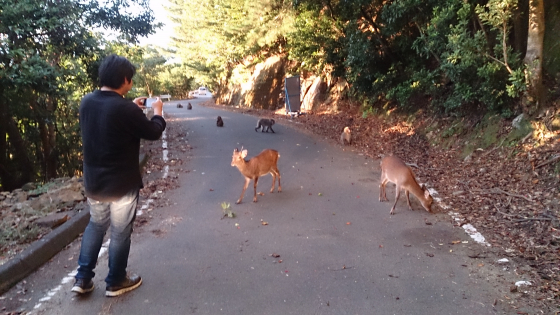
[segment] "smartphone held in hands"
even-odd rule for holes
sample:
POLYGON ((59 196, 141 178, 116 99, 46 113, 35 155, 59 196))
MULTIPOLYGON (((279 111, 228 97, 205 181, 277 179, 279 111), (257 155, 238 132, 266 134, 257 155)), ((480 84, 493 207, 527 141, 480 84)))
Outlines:
POLYGON ((146 98, 144 101, 144 106, 147 107, 152 107, 152 104, 158 99, 156 98, 146 98))

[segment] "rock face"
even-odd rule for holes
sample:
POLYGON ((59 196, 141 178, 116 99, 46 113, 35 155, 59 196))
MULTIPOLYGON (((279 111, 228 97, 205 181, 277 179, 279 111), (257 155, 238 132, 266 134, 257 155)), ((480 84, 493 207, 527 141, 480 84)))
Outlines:
POLYGON ((285 107, 285 101, 284 78, 299 75, 301 84, 301 111, 314 111, 324 104, 336 106, 336 102, 341 99, 348 87, 347 83, 334 78, 324 78, 320 76, 309 75, 306 73, 301 74, 295 73, 291 73, 289 63, 284 56, 273 56, 254 66, 247 78, 245 82, 237 83, 228 82, 219 88, 216 94, 216 102, 223 105, 229 105, 257 109, 262 109, 275 110, 285 107))
POLYGON ((276 109, 283 106, 284 102, 283 93, 283 82, 285 75, 285 59, 279 56, 273 56, 255 66, 252 72, 250 79, 246 82, 238 84, 230 84, 221 88, 217 95, 217 99, 220 104, 230 105, 260 109, 276 109))
POLYGON ((283 92, 283 83, 285 74, 284 65, 284 60, 276 56, 268 59, 263 63, 256 66, 254 73, 248 85, 249 88, 246 92, 243 97, 244 104, 251 104, 253 108, 262 109, 276 109, 280 102, 280 97, 283 92))

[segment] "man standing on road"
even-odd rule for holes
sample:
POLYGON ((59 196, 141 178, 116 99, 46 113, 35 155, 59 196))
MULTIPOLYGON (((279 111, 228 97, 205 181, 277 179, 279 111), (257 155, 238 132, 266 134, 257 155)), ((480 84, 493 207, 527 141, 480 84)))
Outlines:
POLYGON ((140 190, 143 186, 139 165, 139 157, 140 139, 158 140, 167 126, 162 114, 163 104, 159 98, 152 104, 154 115, 150 120, 145 116, 141 108, 144 97, 131 101, 123 98, 132 88, 132 78, 136 70, 130 61, 123 57, 111 54, 103 60, 99 69, 100 89, 86 95, 81 102, 79 119, 83 144, 83 159, 84 185, 91 216, 82 238, 78 269, 72 291, 81 294, 93 291, 94 285, 92 280, 105 233, 111 227, 108 255, 109 272, 106 278, 106 296, 117 296, 137 288, 143 283, 139 275, 127 275, 127 266, 134 220, 140 190))

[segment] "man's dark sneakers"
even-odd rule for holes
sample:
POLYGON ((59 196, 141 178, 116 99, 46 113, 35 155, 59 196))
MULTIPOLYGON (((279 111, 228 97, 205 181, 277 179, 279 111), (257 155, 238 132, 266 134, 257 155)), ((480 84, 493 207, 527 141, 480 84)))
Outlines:
POLYGON ((120 284, 106 287, 106 296, 111 297, 119 296, 120 295, 133 290, 137 288, 142 284, 142 280, 140 276, 136 275, 130 275, 132 276, 127 276, 125 280, 123 280, 120 284))
POLYGON ((76 279, 71 291, 79 294, 83 294, 91 292, 94 290, 94 285, 92 280, 90 279, 76 279))

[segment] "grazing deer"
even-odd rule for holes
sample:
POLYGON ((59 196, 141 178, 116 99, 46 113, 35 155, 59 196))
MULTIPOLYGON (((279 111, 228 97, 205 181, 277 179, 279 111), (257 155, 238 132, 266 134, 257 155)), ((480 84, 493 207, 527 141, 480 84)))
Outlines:
POLYGON ((244 159, 247 155, 247 150, 243 150, 243 147, 240 152, 237 148, 233 152, 231 167, 236 166, 245 178, 245 183, 240 197, 236 203, 238 204, 242 202, 243 197, 251 179, 254 181, 254 195, 253 202, 257 202, 257 184, 259 177, 269 173, 273 176, 272 187, 269 193, 273 193, 277 176, 278 180, 278 192, 281 192, 280 174, 276 164, 280 156, 276 150, 268 149, 263 150, 260 154, 247 161, 244 159))
POLYGON ((402 160, 394 156, 385 156, 381 162, 381 167, 380 192, 379 201, 389 201, 386 196, 385 186, 389 181, 396 184, 396 190, 395 203, 391 209, 390 214, 393 215, 395 207, 400 196, 401 189, 404 189, 410 211, 412 209, 409 197, 409 191, 418 198, 424 208, 429 212, 431 212, 431 206, 433 199, 429 192, 424 185, 420 186, 416 180, 411 168, 405 164, 402 160))

